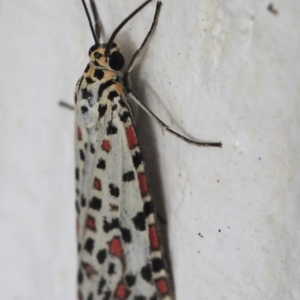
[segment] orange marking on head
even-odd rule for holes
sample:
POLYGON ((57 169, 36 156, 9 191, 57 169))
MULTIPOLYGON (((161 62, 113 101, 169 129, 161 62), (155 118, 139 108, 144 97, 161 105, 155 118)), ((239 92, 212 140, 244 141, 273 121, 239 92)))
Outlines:
POLYGON ((97 60, 99 64, 103 67, 107 67, 108 65, 106 60, 104 56, 101 57, 101 58, 97 60))
POLYGON ((103 140, 103 141, 101 146, 102 150, 106 151, 107 153, 110 152, 111 148, 111 144, 110 141, 106 140, 103 140))
POLYGON ((146 175, 143 173, 139 173, 141 174, 138 174, 139 185, 141 193, 142 196, 146 196, 148 192, 148 185, 146 175))
POLYGON ((156 228, 155 225, 150 225, 149 228, 149 233, 150 245, 152 250, 156 250, 159 249, 159 241, 156 228))
POLYGON ((134 127, 132 126, 126 128, 126 134, 129 147, 131 149, 135 148, 138 144, 138 143, 134 127))
POLYGON ((168 291, 168 286, 165 278, 161 278, 155 281, 156 287, 159 293, 162 294, 166 294, 168 291))
POLYGON ((121 241, 119 237, 114 237, 109 243, 109 250, 111 254, 117 256, 117 257, 121 257, 123 251, 121 241))

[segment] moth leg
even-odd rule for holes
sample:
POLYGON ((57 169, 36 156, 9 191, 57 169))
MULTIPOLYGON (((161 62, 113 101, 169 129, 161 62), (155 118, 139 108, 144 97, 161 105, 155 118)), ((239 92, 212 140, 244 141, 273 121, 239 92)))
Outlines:
POLYGON ((153 21, 151 27, 142 44, 138 50, 137 50, 133 56, 125 73, 123 78, 125 87, 128 92, 131 91, 131 82, 130 75, 135 65, 139 58, 142 54, 144 49, 145 49, 147 43, 153 34, 157 25, 162 3, 161 1, 157 1, 156 9, 153 21))
POLYGON ((72 110, 76 110, 75 109, 74 105, 68 104, 68 103, 63 101, 59 101, 59 106, 72 110))
POLYGON ((127 70, 124 75, 124 85, 128 95, 134 102, 150 116, 157 122, 162 129, 166 131, 180 139, 190 144, 207 147, 222 147, 222 142, 200 142, 192 140, 180 134, 173 130, 160 119, 146 106, 136 97, 132 91, 131 84, 130 75, 139 57, 142 53, 147 43, 153 34, 157 25, 160 12, 162 3, 158 0, 156 7, 154 18, 150 29, 141 46, 135 53, 129 65, 127 70))
POLYGON ((187 143, 198 146, 209 147, 222 147, 222 143, 220 142, 202 142, 193 140, 186 137, 173 130, 167 125, 159 118, 146 106, 134 95, 132 91, 128 91, 128 96, 142 109, 151 117, 157 122, 163 131, 166 131, 180 139, 187 143))

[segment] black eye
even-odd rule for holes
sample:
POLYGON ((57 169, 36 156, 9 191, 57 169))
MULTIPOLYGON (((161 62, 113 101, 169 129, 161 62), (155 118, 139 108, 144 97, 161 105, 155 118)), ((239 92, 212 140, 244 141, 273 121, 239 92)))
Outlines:
POLYGON ((110 68, 117 71, 123 68, 125 61, 123 56, 120 52, 116 51, 115 51, 110 55, 109 60, 109 64, 110 68))

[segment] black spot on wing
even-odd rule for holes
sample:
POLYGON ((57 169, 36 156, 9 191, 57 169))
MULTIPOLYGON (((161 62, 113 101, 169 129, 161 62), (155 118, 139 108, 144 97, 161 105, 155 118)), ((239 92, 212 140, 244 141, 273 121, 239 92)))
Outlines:
POLYGON ((101 251, 100 249, 97 255, 97 259, 100 264, 103 264, 104 260, 105 261, 107 254, 107 253, 106 249, 102 249, 101 251))
POLYGON ((87 252, 91 254, 94 248, 94 243, 95 243, 94 239, 90 238, 88 238, 85 243, 84 248, 87 252))
POLYGON ((83 150, 80 150, 80 158, 83 162, 85 160, 85 156, 83 150))
POLYGON ((75 177, 77 181, 80 179, 79 170, 79 168, 76 168, 75 171, 75 177))
POLYGON ((144 203, 144 207, 143 209, 146 217, 147 217, 152 213, 154 212, 154 207, 152 201, 148 201, 144 203))
POLYGON ((110 81, 107 81, 100 85, 98 92, 98 94, 99 98, 101 98, 104 91, 112 85, 116 83, 112 80, 108 80, 110 81))
POLYGON ((118 187, 113 184, 109 184, 110 194, 115 197, 119 197, 120 191, 118 187))
POLYGON ((82 94, 82 98, 86 100, 87 100, 93 97, 93 96, 92 92, 87 89, 88 88, 83 88, 82 90, 81 88, 82 94))
POLYGON ((152 259, 152 268, 154 272, 160 272, 165 267, 164 264, 163 260, 160 258, 156 258, 158 257, 152 259))
POLYGON ((101 294, 103 289, 106 284, 106 280, 102 277, 101 278, 98 285, 98 289, 97 292, 99 296, 101 294))
POLYGON ((134 300, 147 300, 147 298, 146 297, 141 295, 138 295, 134 297, 134 300))
POLYGON ((151 268, 149 264, 145 265, 143 268, 142 266, 141 272, 142 278, 146 281, 150 283, 152 279, 152 277, 151 268))
POLYGON ((103 230, 106 234, 107 233, 112 230, 116 228, 119 228, 120 227, 119 223, 119 219, 118 218, 114 218, 110 224, 107 220, 104 220, 103 225, 103 230))
POLYGON ((85 114, 88 112, 88 108, 85 106, 81 106, 81 111, 84 115, 85 114))
POLYGON ((132 157, 133 162, 135 169, 136 167, 137 169, 142 162, 143 158, 141 153, 139 152, 135 152, 133 156, 132 157))
POLYGON ((102 80, 104 75, 104 74, 103 70, 99 69, 96 69, 94 72, 93 76, 98 80, 102 80))
POLYGON ((119 104, 124 108, 126 107, 127 109, 127 106, 123 100, 121 100, 123 99, 119 100, 119 104))
POLYGON ((87 83, 88 84, 93 84, 95 82, 91 77, 87 77, 85 78, 87 83))
POLYGON ((93 293, 91 291, 87 299, 88 300, 94 300, 93 297, 93 293))
POLYGON ((83 279, 83 275, 81 269, 79 269, 77 279, 78 283, 81 284, 82 283, 84 278, 83 279))
POLYGON ((148 300, 158 300, 156 294, 155 294, 148 300))
POLYGON ((103 300, 110 300, 111 299, 110 295, 111 297, 111 292, 110 291, 106 291, 104 294, 103 300))
POLYGON ((135 179, 135 175, 133 171, 129 171, 123 174, 123 181, 125 182, 129 182, 135 179))
POLYGON ((114 263, 110 263, 108 267, 108 274, 111 275, 115 273, 115 264, 114 263))
POLYGON ((93 144, 91 142, 90 146, 90 150, 93 155, 95 153, 95 149, 93 144))
POLYGON ((115 103, 112 107, 112 111, 115 111, 117 109, 117 105, 115 103))
POLYGON ((98 161, 97 166, 98 169, 103 169, 103 171, 106 167, 106 163, 104 159, 100 158, 98 161))
POLYGON ((129 112, 130 111, 125 110, 120 116, 121 121, 125 123, 126 121, 127 123, 128 118, 129 120, 131 116, 129 112))
POLYGON ((125 280, 128 286, 129 287, 133 286, 135 284, 136 280, 136 276, 132 275, 133 274, 128 274, 127 276, 126 274, 125 280))
POLYGON ((107 131, 107 135, 113 135, 117 133, 118 131, 118 129, 112 122, 111 120, 108 124, 107 131))
POLYGON ((102 203, 101 199, 97 198, 98 197, 93 197, 89 205, 90 208, 94 209, 99 211, 101 209, 102 203))
POLYGON ((122 239, 127 243, 131 243, 132 238, 130 230, 126 228, 121 228, 122 239))
POLYGON ((84 207, 86 206, 86 200, 84 196, 82 194, 81 197, 81 206, 84 207))
POLYGON ((104 105, 99 104, 98 109, 100 119, 101 118, 104 116, 107 110, 107 106, 106 104, 104 105))
POLYGON ((80 208, 77 200, 75 203, 75 205, 77 214, 81 213, 80 212, 80 208))
POLYGON ((134 218, 132 219, 134 223, 136 229, 140 231, 144 231, 146 229, 145 222, 145 216, 144 212, 138 212, 134 218))
POLYGON ((113 98, 119 97, 119 94, 115 91, 111 91, 110 93, 109 91, 108 98, 108 99, 112 101, 113 100, 115 99, 113 98))

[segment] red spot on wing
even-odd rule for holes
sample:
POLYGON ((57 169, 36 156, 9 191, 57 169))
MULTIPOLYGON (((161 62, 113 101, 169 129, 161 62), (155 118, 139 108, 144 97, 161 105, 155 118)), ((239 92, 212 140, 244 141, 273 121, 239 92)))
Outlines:
POLYGON ((119 237, 114 237, 109 243, 109 250, 111 254, 117 256, 117 257, 121 257, 122 253, 123 249, 122 251, 122 246, 121 241, 119 237))
POLYGON ((150 225, 149 228, 149 233, 150 245, 152 250, 156 250, 159 249, 159 242, 157 232, 155 225, 150 225))
POLYGON ((168 293, 168 287, 167 282, 165 278, 161 278, 157 280, 156 279, 155 284, 157 289, 160 294, 164 294, 168 293))
POLYGON ((89 215, 88 216, 86 220, 86 227, 91 230, 95 232, 96 232, 95 219, 95 218, 89 215))
POLYGON ((77 295, 78 300, 83 300, 83 296, 80 290, 78 290, 78 297, 77 295))
POLYGON ((138 144, 138 143, 134 127, 133 126, 129 126, 131 127, 126 128, 126 134, 129 147, 131 149, 135 148, 138 144))
POLYGON ((77 138, 80 142, 82 139, 82 132, 80 127, 77 127, 77 138))
POLYGON ((143 173, 139 173, 141 174, 138 174, 139 185, 141 193, 142 196, 146 196, 148 192, 148 185, 146 175, 143 173))
POLYGON ((84 271, 87 277, 90 278, 92 275, 97 274, 98 274, 96 270, 92 267, 93 266, 87 263, 82 262, 82 264, 81 264, 84 271))
POLYGON ((107 153, 110 152, 111 148, 111 144, 109 140, 103 140, 102 144, 101 145, 102 150, 106 151, 107 153))
POLYGON ((115 296, 116 298, 121 300, 126 299, 129 295, 129 291, 126 287, 125 284, 121 283, 117 286, 115 293, 115 296))
POLYGON ((101 191, 101 181, 97 178, 95 176, 93 185, 94 189, 101 191))

